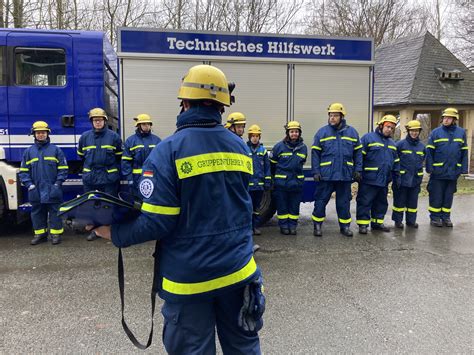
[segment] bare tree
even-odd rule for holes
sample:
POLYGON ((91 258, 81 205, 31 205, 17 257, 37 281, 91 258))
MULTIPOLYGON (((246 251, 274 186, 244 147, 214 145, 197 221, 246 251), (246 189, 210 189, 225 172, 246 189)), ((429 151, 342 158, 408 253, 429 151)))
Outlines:
POLYGON ((306 33, 315 33, 325 35, 335 35, 365 37, 370 37, 374 38, 375 46, 398 38, 423 32, 426 26, 427 16, 423 7, 419 6, 411 5, 408 0, 312 0, 309 5, 310 13, 307 19, 306 33))
POLYGON ((17 28, 24 27, 24 21, 23 23, 24 15, 23 11, 24 9, 24 0, 13 0, 13 19, 14 27, 17 28))
POLYGON ((471 0, 455 0, 455 13, 457 14, 457 18, 453 20, 454 39, 456 44, 453 49, 454 51, 466 65, 472 69, 474 69, 474 2, 471 0))

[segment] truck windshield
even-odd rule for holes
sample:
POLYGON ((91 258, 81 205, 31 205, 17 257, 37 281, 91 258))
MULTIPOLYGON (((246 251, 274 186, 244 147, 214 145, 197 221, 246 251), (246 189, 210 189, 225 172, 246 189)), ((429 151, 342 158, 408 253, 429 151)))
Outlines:
POLYGON ((42 48, 15 48, 15 79, 16 85, 35 86, 66 86, 66 57, 64 49, 42 48))

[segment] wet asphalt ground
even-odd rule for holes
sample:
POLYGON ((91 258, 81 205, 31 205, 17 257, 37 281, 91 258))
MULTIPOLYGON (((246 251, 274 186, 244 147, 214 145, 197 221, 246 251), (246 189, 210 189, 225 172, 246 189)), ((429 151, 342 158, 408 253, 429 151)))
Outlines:
MULTIPOLYGON (((301 220, 297 237, 279 235, 276 221, 272 220, 255 241, 262 247, 255 257, 264 273, 267 304, 264 329, 260 332, 262 351, 268 354, 358 353, 474 353, 474 337, 474 194, 455 197, 452 219, 455 225, 453 229, 430 227, 427 212, 427 198, 420 198, 419 229, 396 230, 389 233, 376 232, 347 238, 339 234, 333 200, 328 207, 323 239, 312 237, 311 204, 301 205, 301 220)), ((31 234, 29 227, 7 227, 0 229, 0 353, 139 353, 124 334, 120 322, 120 305, 117 280, 117 250, 107 241, 86 242, 85 236, 68 232, 61 245, 42 244, 34 247, 29 245, 31 234)), ((148 334, 150 315, 149 291, 151 287, 153 242, 125 250, 126 286, 126 313, 129 324, 143 342, 148 334)), ((149 353, 165 353, 161 341, 162 317, 158 310, 155 316, 155 338, 149 353)), ((392 224, 388 215, 385 222, 392 224)))

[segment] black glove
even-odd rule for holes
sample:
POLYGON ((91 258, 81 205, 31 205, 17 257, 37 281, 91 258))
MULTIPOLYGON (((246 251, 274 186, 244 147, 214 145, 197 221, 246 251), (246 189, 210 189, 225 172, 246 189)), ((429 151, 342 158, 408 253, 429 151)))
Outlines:
POLYGON ((362 176, 360 172, 356 171, 355 171, 353 175, 353 179, 357 182, 360 183, 362 180, 362 176))
POLYGON ((243 299, 243 305, 239 313, 238 324, 241 329, 248 332, 254 332, 260 330, 263 325, 262 317, 265 310, 265 297, 263 293, 263 280, 261 276, 255 280, 244 288, 243 299))
POLYGON ((314 179, 314 181, 318 182, 321 181, 321 174, 317 173, 313 175, 314 179))

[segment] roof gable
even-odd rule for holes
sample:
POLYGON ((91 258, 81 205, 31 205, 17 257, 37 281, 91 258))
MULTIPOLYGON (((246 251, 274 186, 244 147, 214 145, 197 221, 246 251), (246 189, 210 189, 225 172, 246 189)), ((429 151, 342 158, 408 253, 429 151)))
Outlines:
POLYGON ((426 104, 453 105, 465 104, 470 105, 474 104, 474 74, 430 33, 426 32, 423 36, 398 40, 394 43, 380 46, 376 51, 375 55, 376 61, 375 67, 374 106, 388 106, 412 104, 426 104), (464 80, 439 80, 437 68, 448 70, 458 69, 464 80))

